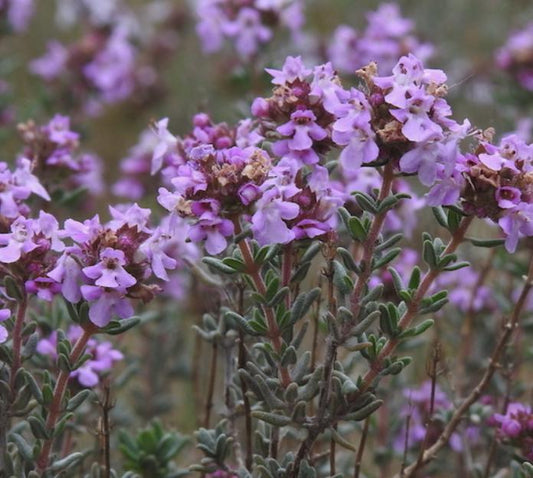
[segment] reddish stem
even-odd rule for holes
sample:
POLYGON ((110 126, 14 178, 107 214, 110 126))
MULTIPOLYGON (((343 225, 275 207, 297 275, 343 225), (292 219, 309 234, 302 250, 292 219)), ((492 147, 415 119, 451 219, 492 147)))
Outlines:
MULTIPOLYGON (((399 321, 398 326, 399 330, 406 330, 416 316, 421 302, 423 300, 434 281, 438 276, 441 271, 433 269, 426 273, 412 301, 410 302, 406 311, 399 321)), ((378 376, 382 369, 385 359, 393 353, 400 341, 398 338, 390 338, 387 342, 364 377, 359 388, 359 394, 364 393, 371 385, 374 379, 378 376)), ((473 216, 464 218, 459 227, 454 233, 452 239, 447 246, 442 255, 452 254, 464 239, 465 234, 473 219, 473 216)))
MULTIPOLYGON (((251 252, 250 245, 245 237, 238 244, 245 263, 247 267, 247 272, 250 276, 258 293, 265 297, 267 289, 259 269, 255 263, 251 252)), ((281 332, 278 326, 273 309, 264 305, 263 309, 267 322, 268 332, 268 336, 277 354, 281 356, 282 350, 282 345, 281 332)), ((280 366, 280 376, 282 385, 285 387, 289 385, 291 381, 287 367, 280 366)), ((241 234, 242 230, 239 220, 235 218, 234 222, 236 235, 241 234)))
POLYGON ((11 370, 10 380, 11 390, 14 395, 15 392, 15 377, 22 364, 21 354, 22 342, 22 334, 27 308, 27 297, 25 293, 18 305, 14 328, 12 333, 13 347, 13 360, 11 370))
MULTIPOLYGON (((61 370, 55 385, 52 402, 50 406, 45 428, 52 434, 44 443, 37 462, 37 467, 38 471, 42 476, 48 465, 49 457, 53 443, 53 434, 52 433, 60 414, 63 400, 68 383, 70 371, 61 370)), ((82 335, 78 339, 73 348, 70 355, 69 360, 70 364, 75 364, 82 355, 90 338, 96 332, 97 328, 94 325, 90 324, 83 329, 82 335)))

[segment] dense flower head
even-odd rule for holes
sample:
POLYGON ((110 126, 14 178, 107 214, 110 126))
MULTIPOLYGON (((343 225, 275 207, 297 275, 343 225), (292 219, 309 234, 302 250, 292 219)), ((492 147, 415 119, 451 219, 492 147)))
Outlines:
MULTIPOLYGON (((69 117, 57 114, 45 125, 37 125, 32 120, 17 126, 24 145, 22 157, 31 159, 31 168, 52 194, 59 189, 63 192, 83 188, 95 195, 101 194, 104 188, 102 174, 102 164, 100 158, 94 154, 80 151, 79 140, 79 134, 71 129, 69 117)), ((46 198, 41 191, 41 196, 46 198)))
POLYGON ((344 73, 352 73, 356 70, 372 62, 376 62, 381 71, 390 71, 400 57, 407 54, 412 53, 425 62, 433 53, 433 46, 427 43, 422 43, 413 35, 414 21, 402 17, 398 5, 393 3, 383 3, 378 9, 367 14, 367 26, 361 33, 348 25, 340 25, 335 31, 328 50, 329 59, 338 70, 344 73))
POLYGON ((196 12, 198 20, 196 30, 201 40, 203 48, 206 53, 213 53, 222 49, 225 39, 230 40, 241 58, 245 60, 249 60, 256 55, 262 46, 270 41, 274 34, 273 29, 279 25, 289 29, 293 34, 297 33, 303 25, 303 17, 302 13, 303 3, 299 0, 280 1, 276 0, 248 0, 237 2, 229 0, 198 0, 196 8, 196 12))
POLYGON ((503 414, 496 413, 490 418, 489 423, 494 426, 498 427, 498 435, 500 439, 511 444, 513 446, 519 448, 524 457, 529 460, 533 460, 533 414, 530 406, 517 402, 512 402, 508 404, 506 412, 503 414))
MULTIPOLYGON (((76 379, 81 386, 91 388, 97 386, 103 376, 112 370, 115 363, 123 359, 123 355, 119 350, 115 349, 111 342, 101 341, 93 336, 88 342, 84 352, 92 357, 84 362, 82 366, 69 374, 72 379, 76 379)), ((48 356, 54 359, 57 357, 57 332, 53 331, 50 335, 40 340, 37 345, 37 352, 44 356, 48 356)), ((71 325, 67 332, 66 337, 73 343, 82 335, 82 328, 77 325, 71 325)))
POLYGON ((522 29, 511 34, 504 46, 496 52, 496 62, 497 66, 513 75, 523 88, 533 92, 533 22, 530 22, 522 29))
POLYGON ((225 238, 233 234, 234 226, 231 218, 256 200, 260 194, 258 186, 264 181, 271 167, 270 157, 265 151, 254 146, 261 137, 247 127, 246 123, 242 123, 232 128, 225 124, 213 124, 207 115, 199 114, 194 117, 194 128, 192 133, 182 138, 176 138, 167 131, 167 120, 161 120, 157 125, 157 132, 160 141, 154 152, 152 167, 153 174, 163 167, 162 173, 170 188, 160 188, 158 200, 171 214, 193 219, 193 223, 188 232, 190 239, 196 242, 205 241, 207 251, 215 255, 223 250, 227 243, 225 238))
POLYGON ((478 146, 474 152, 461 156, 458 168, 467 179, 461 195, 465 211, 478 217, 490 219, 498 224, 506 236, 505 246, 509 252, 514 252, 521 237, 533 235, 533 161, 533 145, 528 144, 516 135, 509 135, 501 139, 500 145, 495 145, 490 142, 490 137, 481 137, 478 146))
POLYGON ((150 210, 141 208, 135 204, 127 208, 120 209, 110 208, 112 220, 102 225, 98 216, 83 222, 68 219, 60 232, 61 236, 72 240, 72 244, 66 247, 62 255, 58 258, 55 267, 45 275, 61 285, 61 292, 68 301, 75 303, 83 298, 90 304, 89 317, 94 324, 103 327, 114 317, 125 318, 134 314, 130 299, 140 299, 148 302, 159 289, 157 285, 148 283, 152 277, 164 280, 169 279, 165 270, 176 268, 177 260, 167 254, 165 243, 171 239, 158 228, 150 228, 148 223, 150 210))
MULTIPOLYGON (((235 128, 224 123, 216 124, 204 113, 194 116, 194 130, 182 138, 169 133, 167 118, 156 123, 154 128, 158 139, 152 158, 152 175, 161 170, 165 187, 159 190, 159 201, 171 214, 194 219, 188 235, 193 242, 204 242, 209 253, 216 254, 226 249, 228 237, 234 233, 235 218, 240 214, 250 214, 253 237, 262 245, 324 236, 335 229, 337 208, 347 202, 359 178, 373 179, 378 187, 381 181, 379 173, 364 175, 363 169, 390 163, 395 171, 410 175, 416 174, 423 185, 432 188, 424 201, 432 205, 452 204, 457 201, 464 180, 456 168, 460 141, 470 131, 468 120, 461 125, 450 118, 451 109, 443 97, 446 93, 446 75, 440 70, 425 69, 417 57, 410 55, 400 59, 390 76, 379 77, 374 63, 356 72, 365 82, 367 87, 346 89, 330 63, 308 68, 299 57, 287 57, 281 69, 265 69, 272 76, 272 96, 255 98, 251 107, 252 118, 244 120, 235 128), (340 167, 336 170, 324 167, 336 152, 340 167)), ((413 214, 402 214, 399 210, 391 214, 386 226, 390 230, 413 229, 413 214)), ((413 194, 408 210, 420 208, 425 202, 413 194)), ((398 181, 395 190, 411 193, 408 183, 398 181)))

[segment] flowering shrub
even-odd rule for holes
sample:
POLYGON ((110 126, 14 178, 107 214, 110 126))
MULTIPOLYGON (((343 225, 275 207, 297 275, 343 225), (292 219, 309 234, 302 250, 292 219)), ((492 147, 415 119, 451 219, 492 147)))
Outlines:
MULTIPOLYGON (((0 124, 8 126, 0 175, 0 476, 23 478, 77 477, 169 478, 178 476, 296 478, 384 476, 533 476, 533 443, 529 375, 533 274, 533 145, 528 143, 526 103, 502 135, 484 118, 460 118, 465 110, 452 61, 445 71, 426 66, 434 47, 416 40, 414 20, 402 17, 396 4, 386 3, 366 15, 367 25, 362 33, 345 26, 316 37, 311 49, 289 57, 264 48, 283 26, 291 32, 294 47, 316 27, 318 1, 305 21, 302 1, 203 0, 180 9, 160 0, 144 4, 115 1, 59 0, 54 15, 55 26, 70 33, 65 43, 48 42, 48 52, 25 68, 16 68, 1 85, 0 124), (198 98, 193 78, 209 64, 198 54, 219 52, 228 40, 232 45, 224 60, 245 70, 236 103, 224 82, 209 82, 215 97, 198 98), (169 81, 165 70, 178 37, 184 53, 193 41, 195 60, 169 81), (9 101, 19 90, 16 74, 37 84, 32 101, 9 101), (178 112, 162 85, 180 90, 178 112), (122 120, 130 143, 122 145, 122 120)), ((0 17, 11 25, 1 31, 7 42, 19 41, 21 28, 31 29, 32 2, 0 2, 0 17)), ((515 34, 498 56, 520 80, 525 39, 515 34)))

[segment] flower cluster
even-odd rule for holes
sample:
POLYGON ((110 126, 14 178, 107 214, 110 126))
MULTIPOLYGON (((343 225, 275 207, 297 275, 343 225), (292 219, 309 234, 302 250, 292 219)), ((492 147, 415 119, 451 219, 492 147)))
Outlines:
POLYGON ((461 124, 450 118, 452 110, 444 98, 447 91, 446 76, 441 70, 425 69, 420 61, 411 54, 406 57, 402 57, 393 69, 393 75, 386 77, 370 77, 373 88, 371 98, 380 111, 380 116, 373 119, 380 140, 386 143, 381 149, 391 154, 391 148, 401 151, 398 166, 402 173, 417 174, 420 182, 425 186, 432 187, 426 201, 431 205, 453 205, 458 199, 462 182, 456 167, 459 154, 459 143, 469 132, 470 124, 467 119, 461 124))
POLYGON ((97 30, 89 32, 77 43, 69 47, 65 46, 57 41, 49 42, 45 55, 31 62, 30 67, 31 71, 46 81, 60 83, 67 82, 77 98, 85 98, 84 105, 87 113, 97 114, 104 103, 113 103, 126 99, 134 90, 136 82, 137 68, 136 60, 137 52, 125 28, 116 28, 110 32, 103 30, 97 30))
POLYGON ((112 219, 108 224, 101 224, 98 215, 82 223, 68 218, 60 235, 71 239, 74 244, 67 246, 54 267, 45 275, 60 285, 60 290, 64 298, 72 303, 76 303, 83 299, 90 303, 89 318, 96 326, 103 327, 115 316, 125 318, 133 315, 132 299, 150 300, 159 289, 157 285, 148 285, 152 273, 157 279, 168 280, 166 269, 174 269, 178 262, 166 253, 166 243, 170 238, 169 233, 158 228, 152 229, 148 227, 150 210, 140 208, 136 204, 123 211, 110 207, 112 219))
POLYGON ((432 55, 433 47, 429 44, 420 42, 413 34, 414 25, 413 21, 402 17, 398 5, 391 3, 384 3, 376 10, 367 14, 368 23, 366 29, 360 33, 352 27, 345 25, 339 26, 335 31, 328 50, 328 58, 338 70, 344 73, 351 73, 371 62, 376 62, 381 71, 390 71, 400 57, 409 53, 413 54, 424 61, 432 55))
POLYGON ((517 402, 511 402, 507 407, 506 413, 502 414, 494 414, 489 421, 491 425, 498 427, 498 434, 499 438, 520 449, 522 455, 528 460, 533 460, 533 415, 531 407, 517 402))
POLYGON ((513 75, 523 88, 533 92, 533 22, 529 22, 522 30, 513 33, 509 38, 504 46, 497 51, 496 56, 496 62, 497 66, 513 75))
POLYGON ((162 175, 170 181, 173 191, 160 187, 158 200, 172 215, 193 218, 195 222, 189 230, 189 238, 195 242, 205 241, 207 251, 211 254, 217 254, 223 251, 227 245, 226 238, 234 233, 233 217, 259 198, 259 185, 264 181, 272 163, 267 153, 255 146, 261 137, 257 133, 249 129, 249 122, 240 123, 237 127, 232 128, 225 124, 213 124, 206 114, 195 115, 193 132, 183 138, 176 138, 167 130, 167 119, 162 120, 156 125, 160 141, 153 154, 152 172, 156 173, 163 167, 162 175))
POLYGON ((466 178, 462 199, 465 211, 478 217, 490 219, 498 224, 505 234, 506 238, 505 246, 509 252, 515 252, 520 237, 533 236, 533 145, 528 144, 516 135, 511 135, 503 137, 499 145, 493 145, 487 137, 482 137, 476 150, 461 156, 456 169, 466 178))
POLYGON ((104 188, 102 176, 102 164, 100 158, 92 153, 79 153, 79 134, 70 129, 70 118, 57 114, 48 123, 42 126, 37 125, 32 121, 19 125, 18 129, 24 144, 22 156, 31 160, 33 169, 43 183, 52 194, 58 189, 64 192, 71 191, 82 187, 94 195, 102 194, 104 188))
POLYGON ((26 30, 34 12, 34 0, 0 0, 0 22, 7 21, 7 22, 12 30, 18 33, 26 30))
MULTIPOLYGON (((114 364, 124 358, 123 354, 118 350, 114 349, 111 342, 102 342, 93 337, 88 341, 85 353, 91 355, 91 358, 84 362, 81 367, 71 372, 70 377, 76 379, 82 387, 93 387, 97 386, 102 376, 106 373, 112 370, 114 364)), ((49 336, 40 340, 37 345, 37 352, 42 355, 51 357, 53 359, 57 359, 57 332, 53 331, 49 336)), ((74 325, 69 327, 66 336, 69 341, 73 343, 82 335, 82 327, 74 325)))
MULTIPOLYGON (((202 114, 195 116, 193 133, 183 138, 177 138, 168 131, 168 120, 161 120, 156 126, 159 140, 153 154, 152 173, 162 170, 163 180, 175 190, 160 189, 159 202, 171 212, 197 219, 188 235, 195 242, 206 241, 208 252, 217 254, 226 248, 226 238, 234 232, 234 213, 237 207, 250 214, 253 236, 260 244, 285 243, 300 239, 320 237, 336 227, 336 210, 350 198, 351 187, 361 179, 380 182, 379 175, 363 174, 361 167, 389 163, 404 174, 417 174, 423 185, 433 187, 426 199, 432 205, 456 203, 463 180, 456 169, 460 141, 470 128, 467 121, 460 125, 450 118, 451 109, 444 99, 446 77, 442 71, 425 69, 417 58, 411 55, 400 59, 391 76, 379 78, 373 64, 358 72, 367 82, 367 89, 345 89, 330 62, 309 70, 299 57, 288 57, 281 70, 267 69, 274 85, 272 97, 255 99, 251 107, 253 118, 244 120, 235 128, 213 124, 207 115, 202 114), (324 164, 333 150, 338 150, 342 181, 335 180, 324 164), (263 148, 256 147, 263 137, 266 141, 263 148)), ((401 222, 392 214, 391 220, 401 230, 401 222)), ((408 192, 408 186, 402 182, 395 187, 408 192)), ((419 207, 421 202, 415 198, 410 209, 419 207)), ((145 169, 147 165, 142 160, 135 164, 145 169)))
POLYGON ((229 38, 240 56, 246 60, 250 60, 259 50, 262 45, 270 41, 273 36, 273 29, 278 25, 288 28, 293 34, 298 32, 303 25, 304 21, 302 12, 303 2, 299 0, 280 1, 276 0, 248 0, 236 2, 231 0, 198 0, 196 9, 198 20, 196 30, 201 39, 204 51, 208 53, 213 53, 221 49, 225 38, 229 38))
POLYGON ((121 2, 89 2, 81 1, 76 4, 79 10, 61 9, 64 15, 63 22, 69 24, 73 22, 72 17, 80 16, 80 22, 87 25, 79 39, 70 45, 66 45, 56 40, 50 41, 43 56, 32 61, 29 67, 31 71, 56 88, 74 104, 81 104, 86 114, 93 115, 99 114, 103 106, 130 99, 139 104, 150 100, 159 95, 164 88, 158 70, 174 49, 177 42, 177 30, 180 25, 179 15, 167 4, 157 3, 137 12, 121 2))

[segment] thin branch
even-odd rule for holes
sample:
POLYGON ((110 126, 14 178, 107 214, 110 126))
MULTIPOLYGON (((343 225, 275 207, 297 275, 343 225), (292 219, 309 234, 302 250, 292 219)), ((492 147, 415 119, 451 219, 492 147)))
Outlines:
MULTIPOLYGON (((521 313, 530 291, 533 286, 533 253, 529 265, 528 274, 521 293, 516 303, 510 318, 503 326, 503 331, 497 343, 489 360, 489 364, 481 379, 471 392, 454 412, 449 422, 439 436, 434 444, 425 451, 421 463, 426 464, 433 460, 437 453, 447 444, 450 437, 459 424, 463 416, 468 410, 472 404, 476 402, 488 386, 492 378, 499 366, 499 361, 502 354, 518 325, 521 313)), ((405 469, 405 477, 412 477, 416 468, 416 463, 405 469)))
POLYGON ((210 372, 207 395, 206 399, 205 408, 204 424, 204 428, 209 428, 210 416, 213 405, 213 399, 215 383, 216 375, 217 364, 218 354, 218 345, 215 338, 212 348, 212 353, 210 367, 210 372))
POLYGON ((354 469, 354 478, 359 478, 361 469, 362 458, 366 443, 369 430, 370 418, 371 417, 367 417, 364 424, 363 431, 356 457, 354 469))
MULTIPOLYGON (((46 424, 46 428, 49 432, 53 432, 55 426, 60 414, 63 400, 68 383, 70 372, 65 370, 61 370, 55 385, 52 402, 49 409, 46 424)), ((79 337, 72 350, 69 359, 70 364, 75 364, 82 355, 85 350, 88 341, 97 330, 96 326, 91 323, 86 325, 81 336, 79 337)), ((37 460, 37 470, 42 477, 48 466, 49 458, 53 442, 53 433, 51 433, 51 437, 44 441, 41 451, 37 460)))

